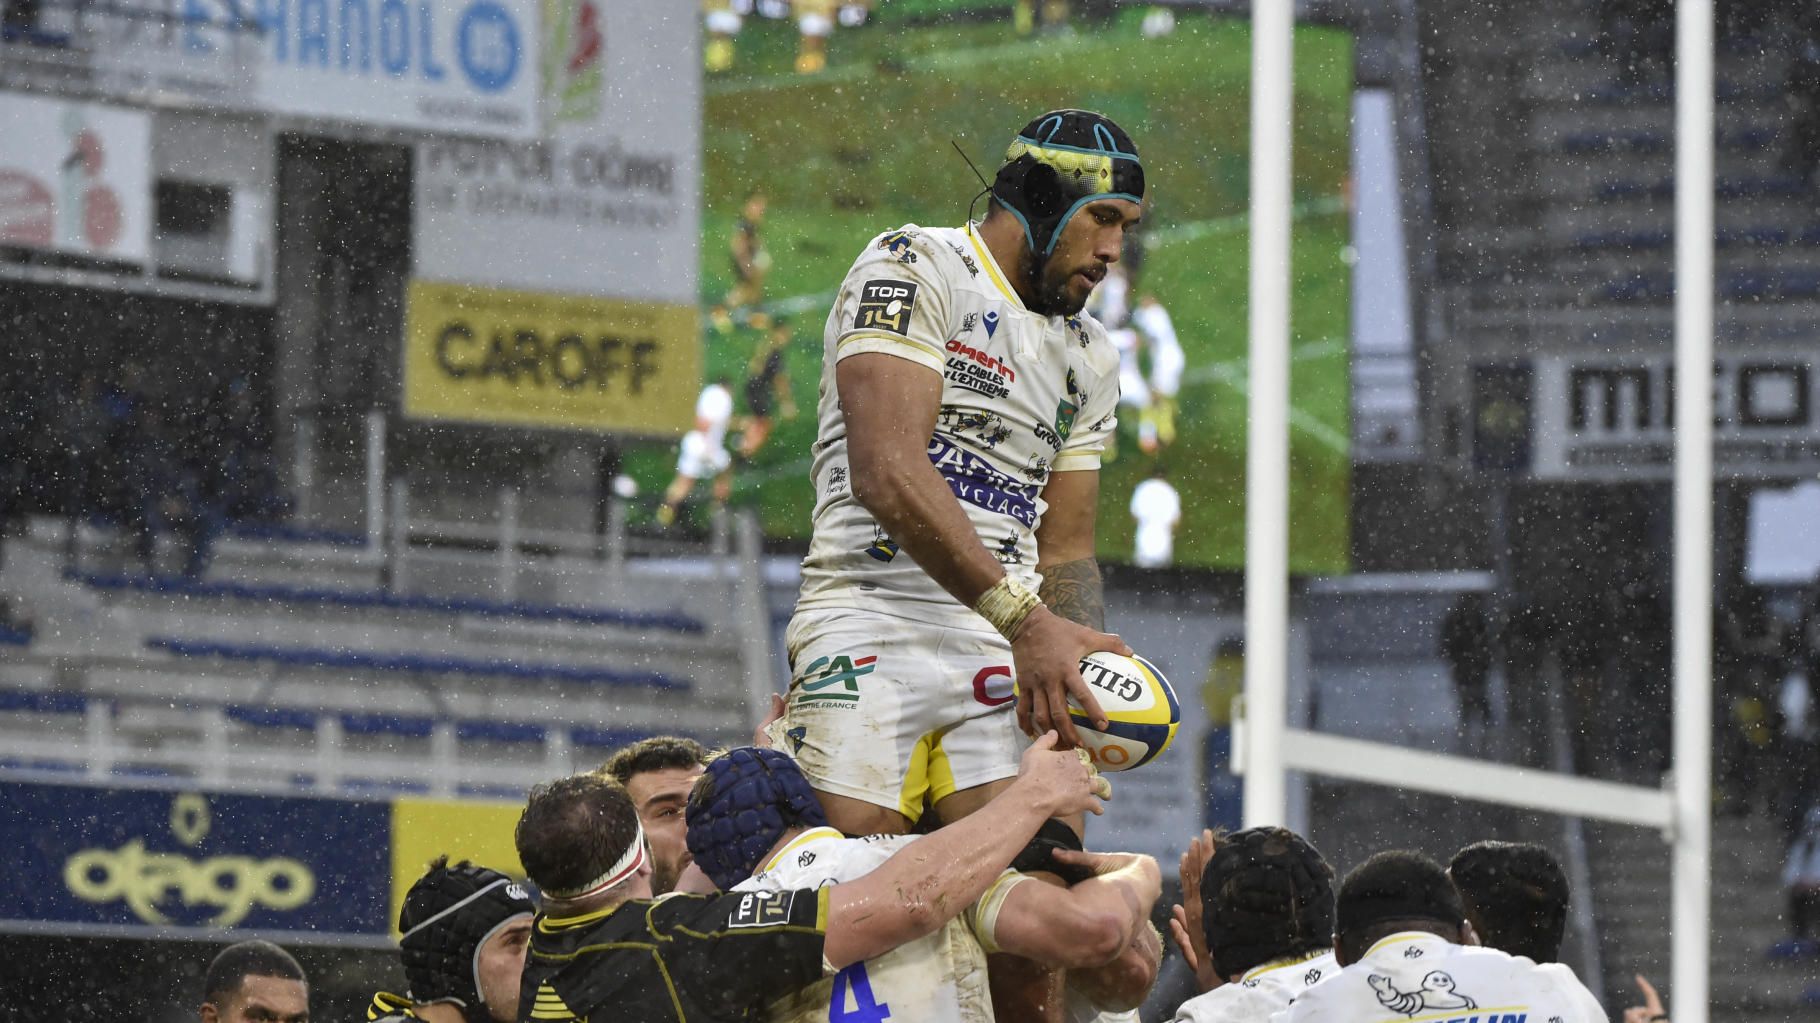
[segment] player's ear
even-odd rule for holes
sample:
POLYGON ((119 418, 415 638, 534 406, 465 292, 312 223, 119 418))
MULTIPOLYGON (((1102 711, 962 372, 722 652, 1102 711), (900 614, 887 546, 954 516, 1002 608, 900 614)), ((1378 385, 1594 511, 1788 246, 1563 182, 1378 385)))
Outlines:
POLYGON ((201 1007, 200 1012, 200 1019, 201 1023, 219 1023, 219 1014, 215 1004, 206 1001, 201 1007))
POLYGON ((1482 941, 1470 922, 1463 920, 1460 925, 1460 939, 1458 943, 1465 946, 1482 946, 1482 941))

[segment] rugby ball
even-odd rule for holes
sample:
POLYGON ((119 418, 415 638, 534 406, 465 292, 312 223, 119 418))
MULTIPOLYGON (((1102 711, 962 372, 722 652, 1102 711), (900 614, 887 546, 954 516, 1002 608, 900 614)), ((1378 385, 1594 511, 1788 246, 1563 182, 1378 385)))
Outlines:
POLYGON ((1083 712, 1070 700, 1070 716, 1084 746, 1101 772, 1124 771, 1150 762, 1169 746, 1180 722, 1180 704, 1169 682, 1153 664, 1139 656, 1128 657, 1108 652, 1095 652, 1080 660, 1081 673, 1109 720, 1106 730, 1096 730, 1083 712))

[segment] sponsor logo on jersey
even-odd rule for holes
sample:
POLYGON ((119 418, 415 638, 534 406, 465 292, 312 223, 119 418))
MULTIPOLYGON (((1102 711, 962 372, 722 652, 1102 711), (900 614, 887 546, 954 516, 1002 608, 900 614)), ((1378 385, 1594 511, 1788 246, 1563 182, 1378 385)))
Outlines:
POLYGON ((1421 1012, 1438 1009, 1478 1009, 1478 1004, 1473 998, 1457 991, 1454 978, 1446 972, 1435 970, 1424 976, 1418 988, 1406 991, 1397 989, 1393 978, 1387 975, 1374 973, 1367 975, 1368 983, 1375 993, 1379 1003, 1388 1009, 1412 1017, 1421 1012))
POLYGON ((973 680, 973 696, 977 702, 989 707, 999 707, 1013 702, 1016 697, 1012 671, 1010 665, 997 665, 983 668, 978 671, 973 680))
POLYGON ((786 731, 785 735, 791 742, 793 746, 792 755, 799 754, 806 740, 806 726, 796 726, 786 731))
POLYGON ((983 314, 982 320, 989 338, 994 336, 1000 320, 1000 315, 997 310, 989 310, 983 314))
POLYGON ((873 539, 864 549, 869 556, 876 560, 887 563, 894 559, 900 548, 898 544, 885 534, 882 528, 875 528, 875 533, 873 539))
POLYGON ((746 892, 729 916, 728 929, 778 926, 788 923, 790 910, 795 895, 794 891, 746 892))
POLYGON ((1022 554, 1020 548, 1020 538, 1017 533, 1011 532, 1001 539, 993 552, 996 559, 1003 564, 1022 564, 1022 554))
POLYGON ((861 288, 859 305, 854 325, 855 329, 883 329, 906 336, 918 287, 914 282, 882 279, 865 281, 861 288))
POLYGON ((860 697, 858 679, 876 670, 877 655, 871 655, 855 658, 845 654, 818 658, 807 666, 797 681, 801 692, 797 703, 819 703, 850 706, 857 703, 860 697))
POLYGON ((1005 425, 1001 416, 990 411, 974 411, 951 405, 943 405, 938 415, 938 429, 954 437, 969 432, 979 445, 987 450, 991 450, 1010 437, 1011 429, 1005 425))
POLYGON ((946 345, 947 351, 991 371, 1004 382, 1015 383, 1016 377, 1015 371, 1001 360, 984 351, 974 348, 957 339, 951 339, 946 345))
POLYGON ((1016 371, 998 358, 956 338, 948 341, 945 347, 949 353, 943 378, 956 385, 992 398, 1005 398, 1010 392, 1010 386, 1016 381, 1016 371))
POLYGON ((979 266, 974 260, 960 245, 949 242, 949 246, 961 261, 972 277, 977 277, 980 272, 979 266))
POLYGON ((1086 394, 1078 384, 1074 371, 1071 367, 1067 372, 1065 383, 1067 395, 1058 401, 1054 424, 1055 433, 1064 443, 1071 433, 1079 409, 1086 403, 1086 394))
POLYGON ((908 231, 896 231, 881 238, 878 244, 878 248, 888 251, 902 264, 912 264, 916 262, 918 257, 912 249, 912 237, 908 231))
POLYGON ((1008 516, 1029 528, 1034 528, 1037 519, 1036 496, 1038 489, 1035 485, 1018 480, 992 466, 987 460, 962 449, 940 436, 931 437, 927 451, 930 460, 947 481, 951 490, 959 500, 991 512, 1008 516))

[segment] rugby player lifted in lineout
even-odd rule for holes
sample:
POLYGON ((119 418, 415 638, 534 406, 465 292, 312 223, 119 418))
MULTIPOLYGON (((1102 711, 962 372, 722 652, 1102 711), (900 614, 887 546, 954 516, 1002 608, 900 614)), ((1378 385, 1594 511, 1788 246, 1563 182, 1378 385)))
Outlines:
POLYGON ((1118 358, 1100 325, 1081 310, 1141 214, 1144 180, 1134 145, 1116 124, 1096 113, 1066 109, 1040 116, 1017 135, 996 175, 987 218, 958 229, 906 226, 873 239, 848 272, 826 325, 819 435, 814 450, 815 518, 799 600, 787 634, 793 677, 785 716, 770 727, 777 746, 795 756, 817 791, 832 825, 847 834, 903 833, 929 802, 943 823, 968 815, 1014 779, 1025 734, 1057 729, 1066 748, 1077 739, 1065 706, 1069 694, 1103 727, 1105 716, 1078 672, 1078 660, 1090 651, 1130 651, 1103 628, 1104 600, 1093 547, 1101 447, 1115 424, 1118 358))

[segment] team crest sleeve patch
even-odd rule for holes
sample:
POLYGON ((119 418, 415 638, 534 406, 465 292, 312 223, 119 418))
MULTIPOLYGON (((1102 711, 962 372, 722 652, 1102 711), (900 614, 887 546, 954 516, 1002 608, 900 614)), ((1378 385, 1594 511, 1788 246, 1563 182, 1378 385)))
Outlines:
POLYGON ((911 315, 918 289, 917 284, 907 281, 877 279, 865 281, 861 288, 854 329, 880 329, 890 331, 907 337, 911 315))
POLYGON ((746 892, 731 914, 728 924, 729 929, 777 926, 787 924, 795 892, 791 891, 746 892))

